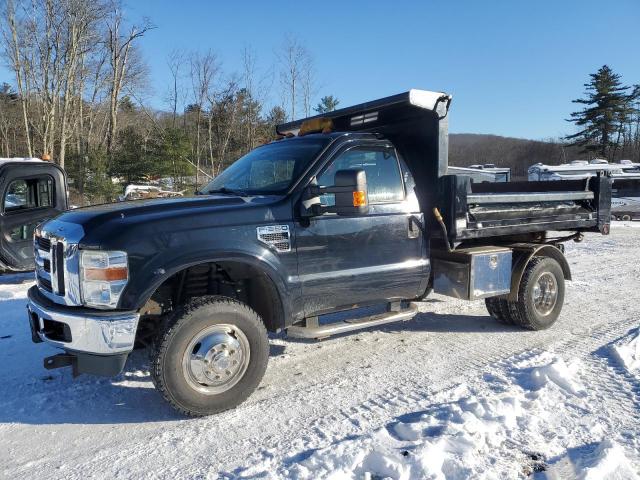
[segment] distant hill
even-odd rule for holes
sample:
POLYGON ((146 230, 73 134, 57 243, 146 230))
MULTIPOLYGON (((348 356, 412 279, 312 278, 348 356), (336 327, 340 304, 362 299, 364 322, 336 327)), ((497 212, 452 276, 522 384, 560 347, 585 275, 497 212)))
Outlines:
POLYGON ((449 164, 455 166, 468 166, 474 164, 494 163, 497 167, 511 167, 513 180, 526 178, 528 167, 536 163, 557 164, 584 157, 576 148, 567 146, 561 143, 523 139, 484 134, 463 134, 451 134, 449 138, 449 164))

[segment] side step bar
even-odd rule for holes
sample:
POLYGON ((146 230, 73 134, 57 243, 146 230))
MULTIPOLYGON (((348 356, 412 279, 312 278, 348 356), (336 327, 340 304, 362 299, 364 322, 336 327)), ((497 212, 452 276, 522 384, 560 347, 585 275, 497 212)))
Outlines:
POLYGON ((287 335, 294 338, 315 339, 324 338, 329 336, 371 327, 399 321, 406 321, 411 319, 418 314, 418 306, 414 303, 410 303, 408 308, 398 311, 392 311, 366 317, 355 319, 351 319, 324 325, 304 326, 293 325, 287 329, 287 335))

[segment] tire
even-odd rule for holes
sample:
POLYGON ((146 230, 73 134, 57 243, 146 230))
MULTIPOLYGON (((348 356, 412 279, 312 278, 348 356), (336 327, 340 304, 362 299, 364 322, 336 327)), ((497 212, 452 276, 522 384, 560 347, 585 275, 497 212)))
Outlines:
POLYGON ((248 398, 260 382, 265 372, 269 356, 269 347, 266 329, 259 315, 248 306, 231 298, 216 296, 197 297, 179 309, 168 320, 157 336, 151 359, 151 375, 156 388, 173 408, 185 415, 194 416, 205 416, 221 412, 235 407, 248 398))
POLYGON ((625 214, 623 216, 622 214, 621 220, 624 221, 631 221, 632 219, 631 215, 625 214))
POLYGON ((508 325, 513 325, 514 323, 509 311, 507 300, 505 298, 497 297, 485 298, 485 304, 488 311, 490 315, 500 323, 508 325))
POLYGON ((518 300, 514 302, 508 302, 508 309, 514 324, 530 330, 542 330, 551 327, 556 321, 562 309, 565 293, 564 275, 561 267, 557 261, 548 257, 533 257, 528 264, 520 283, 518 291, 518 300))

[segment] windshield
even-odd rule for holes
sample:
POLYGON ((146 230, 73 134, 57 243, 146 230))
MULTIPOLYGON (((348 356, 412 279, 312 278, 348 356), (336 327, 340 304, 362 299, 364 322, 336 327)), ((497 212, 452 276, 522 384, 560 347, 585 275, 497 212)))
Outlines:
POLYGON ((221 192, 255 194, 281 193, 288 189, 305 168, 326 146, 331 141, 330 137, 324 136, 322 137, 286 140, 258 147, 236 161, 200 191, 205 194, 221 192))

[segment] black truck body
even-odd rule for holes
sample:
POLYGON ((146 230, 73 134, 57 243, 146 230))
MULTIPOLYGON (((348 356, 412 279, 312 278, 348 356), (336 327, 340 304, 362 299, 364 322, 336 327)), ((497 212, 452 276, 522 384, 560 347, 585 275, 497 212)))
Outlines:
POLYGON ((606 176, 587 181, 471 184, 468 177, 447 175, 448 110, 452 98, 446 94, 413 90, 405 93, 277 127, 281 139, 258 148, 229 168, 194 198, 147 200, 78 209, 64 214, 38 228, 35 240, 37 285, 29 291, 29 315, 34 341, 48 341, 66 352, 44 360, 47 368, 71 365, 76 373, 117 374, 136 342, 155 344, 152 371, 156 384, 173 406, 190 415, 210 414, 238 404, 259 382, 266 364, 264 330, 287 330, 291 336, 316 338, 413 317, 417 311, 412 301, 424 298, 431 291, 470 299, 487 298, 487 308, 497 319, 535 329, 550 327, 561 309, 564 279, 571 276, 559 242, 569 239, 580 240, 583 232, 609 233, 611 182, 606 176), (319 315, 379 303, 387 303, 389 312, 329 326, 318 321, 319 315), (545 315, 529 317, 522 287, 534 275, 540 276, 538 293, 545 315), (181 357, 182 369, 170 363, 181 357), (553 237, 548 231, 567 231, 553 237))

